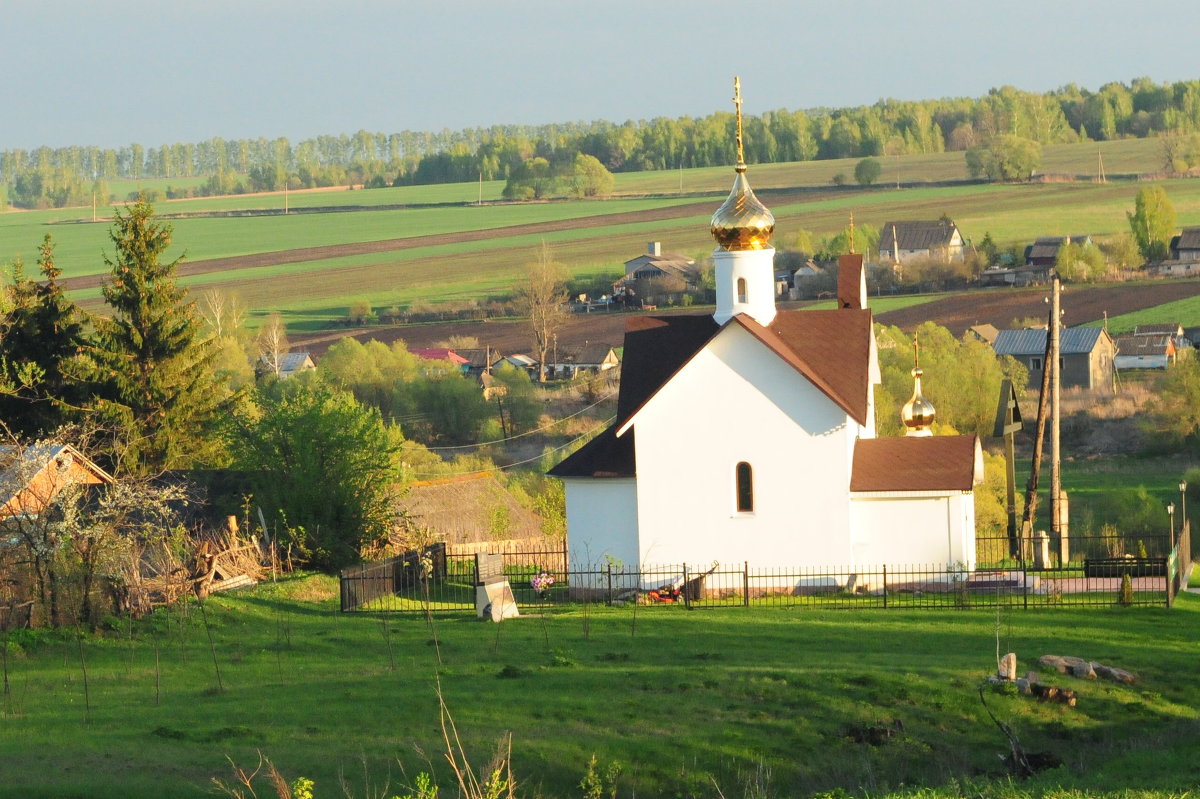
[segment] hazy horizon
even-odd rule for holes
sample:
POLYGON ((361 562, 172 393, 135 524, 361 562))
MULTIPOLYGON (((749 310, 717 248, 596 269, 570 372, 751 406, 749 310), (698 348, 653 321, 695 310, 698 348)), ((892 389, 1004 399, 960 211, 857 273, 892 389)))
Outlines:
POLYGON ((1200 37, 1200 14, 1185 0, 1149 0, 1123 18, 1082 0, 991 2, 963 8, 926 0, 900 4, 861 0, 831 6, 774 2, 748 8, 706 0, 612 1, 598 5, 526 0, 497 3, 469 0, 428 3, 209 0, 203 4, 128 0, 118 6, 70 0, 17 0, 0 31, 8 75, 0 90, 6 121, 0 136, 0 149, 92 145, 107 147, 282 136, 297 141, 325 134, 455 130, 478 127, 701 116, 731 108, 732 76, 741 75, 746 112, 868 105, 887 97, 905 100, 979 96, 1002 85, 1043 92, 1071 83, 1090 89, 1143 76, 1160 82, 1200 78, 1186 43, 1200 37))

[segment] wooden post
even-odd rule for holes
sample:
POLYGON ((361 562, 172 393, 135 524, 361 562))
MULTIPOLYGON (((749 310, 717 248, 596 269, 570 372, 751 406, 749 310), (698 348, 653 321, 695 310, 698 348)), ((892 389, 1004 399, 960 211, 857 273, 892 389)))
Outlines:
POLYGON ((1045 429, 1047 421, 1050 387, 1050 374, 1051 340, 1048 334, 1043 365, 1043 372, 1040 391, 1031 471, 1026 491, 1026 503, 1023 516, 1022 535, 1032 527, 1037 505, 1037 493, 1044 447, 1045 429))
POLYGON ((1008 533, 1010 557, 1017 558, 1021 555, 1020 538, 1018 532, 1015 498, 1015 457, 1014 436, 1016 432, 1022 429, 1022 420, 1014 389, 1010 379, 1005 379, 1002 384, 993 435, 1003 438, 1005 442, 1008 533))
POLYGON ((1061 309, 1060 305, 1061 285, 1057 275, 1053 281, 1052 304, 1049 333, 1052 344, 1052 363, 1053 369, 1051 381, 1052 407, 1051 442, 1051 487, 1050 494, 1051 528, 1059 546, 1060 566, 1065 568, 1069 560, 1069 546, 1064 497, 1061 485, 1061 442, 1060 438, 1061 418, 1061 309))

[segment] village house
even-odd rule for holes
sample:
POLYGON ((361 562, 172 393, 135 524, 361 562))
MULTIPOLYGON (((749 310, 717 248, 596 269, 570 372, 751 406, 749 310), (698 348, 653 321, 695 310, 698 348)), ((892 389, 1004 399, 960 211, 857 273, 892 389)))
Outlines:
POLYGON ((1117 370, 1146 369, 1164 369, 1176 363, 1179 359, 1189 357, 1192 353, 1192 343, 1186 336, 1183 326, 1177 323, 1138 324, 1130 335, 1119 337, 1116 341, 1117 350, 1116 365, 1117 370))
POLYGON ((647 252, 626 261, 623 282, 667 278, 676 278, 690 284, 694 283, 699 274, 695 259, 676 253, 663 253, 660 241, 648 242, 647 252))
POLYGON ((1115 359, 1115 368, 1119 371, 1141 369, 1165 369, 1176 362, 1176 350, 1174 340, 1170 335, 1130 335, 1118 337, 1115 342, 1117 352, 1115 359))
POLYGON ((942 219, 931 221, 909 221, 887 222, 880 232, 879 259, 901 265, 914 260, 935 259, 947 262, 964 260, 964 240, 957 226, 951 221, 942 219))
POLYGON ((36 516, 44 511, 61 491, 71 485, 96 485, 113 483, 113 478, 70 444, 35 444, 19 450, 10 446, 0 447, 0 522, 10 516, 36 516))
POLYGON ((1170 245, 1172 259, 1178 261, 1184 261, 1196 263, 1200 263, 1200 227, 1185 227, 1180 235, 1173 238, 1170 245))
POLYGON ((1025 262, 1026 266, 1051 267, 1056 265, 1059 252, 1062 247, 1073 243, 1079 245, 1092 245, 1091 235, 1077 235, 1073 236, 1062 236, 1038 237, 1033 244, 1027 246, 1025 250, 1025 262))
MULTIPOLYGON (((1060 335, 1060 360, 1062 388, 1076 387, 1107 392, 1115 388, 1115 367, 1116 345, 1106 331, 1097 327, 1062 328, 1060 335)), ((1045 329, 1000 330, 992 347, 997 356, 1011 356, 1026 366, 1028 373, 1028 387, 1036 391, 1040 388, 1048 334, 1045 329)))
POLYGON ((275 370, 270 357, 266 355, 261 356, 258 362, 256 371, 260 376, 275 371, 280 380, 292 377, 301 372, 315 369, 316 365, 309 352, 287 352, 279 356, 277 371, 275 370))
POLYGON ((570 379, 581 373, 601 373, 620 366, 620 361, 615 349, 610 345, 599 343, 586 342, 582 345, 556 347, 555 360, 547 365, 547 377, 551 379, 570 379))
POLYGON ((932 409, 921 395, 918 369, 913 396, 903 414, 910 436, 876 439, 875 412, 900 413, 900 408, 876 409, 873 390, 880 377, 871 311, 867 307, 862 255, 846 255, 840 260, 837 310, 783 311, 776 309, 770 238, 775 218, 751 191, 740 146, 733 191, 712 218, 717 305, 714 314, 637 317, 627 323, 617 417, 611 426, 549 472, 565 483, 569 556, 574 564, 600 563, 609 557, 635 568, 656 564, 717 563, 849 568, 871 564, 975 564, 974 486, 982 479, 982 456, 976 436, 931 436, 932 409))

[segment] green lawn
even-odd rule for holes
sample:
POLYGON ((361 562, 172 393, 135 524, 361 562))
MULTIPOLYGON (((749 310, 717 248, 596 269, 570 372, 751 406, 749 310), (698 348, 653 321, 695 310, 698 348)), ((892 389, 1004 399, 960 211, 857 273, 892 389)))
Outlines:
POLYGON ((437 683, 473 762, 481 767, 502 735, 510 731, 519 796, 574 797, 588 758, 621 763, 620 796, 803 796, 841 789, 852 795, 964 795, 1007 797, 1085 795, 1179 796, 1200 782, 1200 684, 1191 679, 1200 597, 1182 596, 1175 608, 1017 611, 964 611, 686 610, 680 607, 568 609, 490 626, 467 613, 436 617, 433 632, 419 613, 384 617, 336 612, 336 583, 326 578, 296 578, 206 602, 212 649, 198 609, 162 611, 128 628, 120 619, 102 636, 13 633, 7 649, 8 686, 0 727, 0 797, 199 797, 212 795, 211 778, 232 778, 229 761, 252 767, 261 751, 290 779, 303 775, 316 780, 318 797, 340 796, 339 773, 353 796, 393 796, 420 771, 433 770, 447 797, 450 782, 438 720, 437 683), (1027 782, 1010 786, 999 760, 1009 745, 981 708, 976 686, 995 666, 998 630, 1001 651, 1017 651, 1022 672, 1044 653, 1078 655, 1137 671, 1140 684, 1086 683, 1051 673, 1042 679, 1080 692, 1075 709, 993 692, 987 703, 1031 751, 1050 752, 1066 763, 1027 782), (902 732, 878 746, 853 741, 866 728, 900 722, 902 732))

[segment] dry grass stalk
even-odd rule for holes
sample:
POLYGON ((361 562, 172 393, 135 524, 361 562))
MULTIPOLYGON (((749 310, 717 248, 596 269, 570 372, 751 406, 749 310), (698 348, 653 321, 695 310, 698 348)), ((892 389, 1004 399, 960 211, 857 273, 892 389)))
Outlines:
POLYGON ((516 784, 511 769, 511 734, 504 735, 498 743, 496 752, 485 768, 485 775, 482 780, 471 766, 458 734, 454 721, 445 700, 438 680, 435 688, 439 704, 441 727, 446 748, 446 757, 458 783, 460 795, 469 799, 515 799, 516 784))

